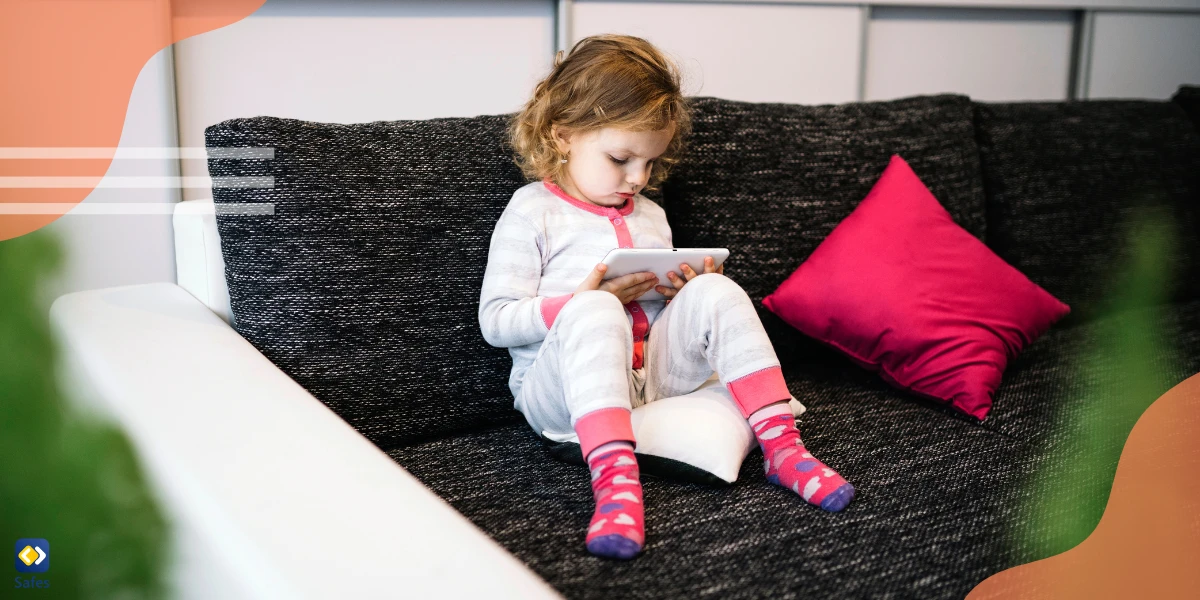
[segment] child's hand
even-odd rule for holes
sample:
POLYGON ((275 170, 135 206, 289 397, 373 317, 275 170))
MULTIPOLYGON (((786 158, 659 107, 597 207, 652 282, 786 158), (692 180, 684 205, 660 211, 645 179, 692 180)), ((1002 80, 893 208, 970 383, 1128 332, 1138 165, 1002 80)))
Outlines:
MULTIPOLYGON (((681 264, 681 271, 687 280, 681 278, 673 272, 668 272, 668 278, 674 287, 658 286, 654 289, 666 297, 668 301, 672 298, 683 288, 686 283, 698 275, 686 264, 681 264)), ((713 268, 714 260, 711 256, 705 257, 704 268, 704 273, 716 273, 723 274, 723 264, 719 267, 713 268)))
POLYGON ((657 276, 651 272, 632 273, 606 281, 602 280, 608 266, 600 263, 593 270, 577 288, 576 293, 591 290, 607 291, 613 294, 624 304, 632 301, 651 289, 658 281, 657 276))

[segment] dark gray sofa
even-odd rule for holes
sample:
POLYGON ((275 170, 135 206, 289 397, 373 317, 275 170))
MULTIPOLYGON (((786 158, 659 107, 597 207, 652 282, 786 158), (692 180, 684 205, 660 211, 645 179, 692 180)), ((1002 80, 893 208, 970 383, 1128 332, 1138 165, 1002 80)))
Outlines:
POLYGON ((726 271, 759 304, 864 197, 894 152, 903 156, 958 222, 1026 275, 1072 307, 1072 313, 1010 363, 988 419, 980 422, 902 393, 760 310, 794 395, 809 408, 798 423, 807 446, 857 486, 856 500, 842 513, 824 513, 764 480, 757 450, 746 460, 736 484, 723 486, 653 476, 671 473, 672 464, 645 468, 646 553, 631 563, 603 560, 586 553, 582 539, 595 503, 577 450, 538 438, 514 409, 506 385, 510 359, 482 340, 475 316, 491 227, 522 179, 502 138, 507 115, 338 125, 265 117, 228 120, 206 130, 208 147, 275 147, 272 161, 240 161, 209 155, 212 176, 262 177, 270 188, 213 188, 216 203, 272 203, 271 219, 217 218, 236 330, 272 361, 569 598, 960 597, 993 573, 1066 550, 1086 537, 1101 515, 1124 440, 1144 406, 1200 368, 1200 139, 1195 122, 1195 89, 1183 89, 1174 102, 981 103, 950 95, 828 106, 759 104, 695 97, 695 134, 687 157, 654 200, 666 207, 677 246, 724 246, 733 250, 726 271), (1160 254, 1163 277, 1134 283, 1159 293, 1118 293, 1114 277, 1130 259, 1126 228, 1144 213, 1162 216, 1176 228, 1175 244, 1160 254), (1111 385, 1129 361, 1114 339, 1146 349, 1140 386, 1111 385))

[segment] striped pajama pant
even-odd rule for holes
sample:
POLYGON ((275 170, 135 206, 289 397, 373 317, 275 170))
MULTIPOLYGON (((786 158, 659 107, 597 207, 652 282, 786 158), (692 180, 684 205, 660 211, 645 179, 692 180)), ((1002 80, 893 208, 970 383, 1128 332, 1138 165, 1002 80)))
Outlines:
POLYGON ((526 372, 515 405, 536 433, 578 434, 585 459, 592 448, 612 440, 633 440, 629 411, 651 401, 691 393, 715 373, 730 390, 744 417, 771 403, 791 398, 780 370, 778 359, 750 299, 741 287, 720 273, 700 274, 687 283, 657 317, 646 336, 642 369, 632 370, 633 337, 624 308, 615 295, 600 290, 577 293, 558 313, 532 365, 526 372))

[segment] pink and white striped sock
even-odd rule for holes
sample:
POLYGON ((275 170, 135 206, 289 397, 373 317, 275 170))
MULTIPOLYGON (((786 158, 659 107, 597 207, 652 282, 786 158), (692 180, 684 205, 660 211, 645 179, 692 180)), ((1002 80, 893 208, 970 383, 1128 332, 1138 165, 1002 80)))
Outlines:
POLYGON ((854 487, 837 473, 809 453, 802 443, 799 432, 795 425, 794 417, 790 412, 774 415, 752 423, 752 428, 763 450, 765 471, 767 480, 797 493, 807 502, 828 511, 834 512, 842 510, 854 496, 854 487))
POLYGON ((635 557, 642 549, 644 541, 644 526, 643 495, 637 462, 631 446, 614 450, 592 452, 588 460, 596 506, 585 541, 588 551, 595 555, 612 558, 627 559, 635 557))

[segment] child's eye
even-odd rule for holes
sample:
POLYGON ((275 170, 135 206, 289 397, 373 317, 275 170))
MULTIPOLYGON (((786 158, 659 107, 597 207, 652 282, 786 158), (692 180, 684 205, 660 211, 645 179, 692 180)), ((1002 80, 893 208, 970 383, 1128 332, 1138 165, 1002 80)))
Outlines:
POLYGON ((611 161, 617 164, 625 164, 627 161, 627 159, 618 159, 611 156, 609 156, 609 157, 611 161))

